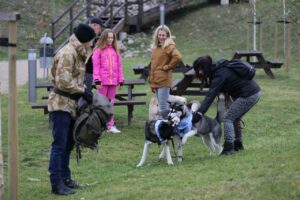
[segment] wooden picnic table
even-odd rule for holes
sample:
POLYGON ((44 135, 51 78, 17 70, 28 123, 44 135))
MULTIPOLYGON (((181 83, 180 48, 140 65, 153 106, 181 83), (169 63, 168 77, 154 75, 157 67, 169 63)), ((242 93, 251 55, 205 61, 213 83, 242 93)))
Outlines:
MULTIPOLYGON (((141 96, 145 96, 148 94, 145 92, 133 92, 133 89, 135 85, 144 85, 146 80, 142 79, 138 79, 136 80, 125 80, 123 86, 126 87, 127 85, 127 91, 122 93, 117 93, 116 96, 116 100, 114 104, 116 106, 123 106, 123 105, 127 106, 127 110, 128 116, 127 115, 128 122, 128 126, 130 126, 132 117, 133 117, 134 105, 144 105, 146 104, 146 100, 142 99, 136 99, 136 97, 141 96)), ((48 91, 47 92, 51 91, 53 87, 53 83, 49 82, 41 82, 36 84, 36 88, 44 88, 48 91)), ((48 112, 46 103, 41 104, 37 103, 34 103, 31 105, 33 109, 44 109, 44 114, 47 114, 48 112)), ((48 99, 48 93, 41 98, 44 99, 48 99)))
MULTIPOLYGON (((140 74, 140 79, 142 79, 147 80, 147 79, 149 75, 150 63, 147 65, 141 64, 137 64, 133 66, 133 68, 134 74, 140 74)), ((176 73, 184 73, 191 69, 191 66, 187 65, 186 65, 181 61, 177 66, 173 68, 173 72, 176 73)))
POLYGON ((236 51, 234 54, 232 59, 244 59, 256 68, 264 69, 265 73, 272 79, 275 79, 275 77, 271 69, 274 68, 280 68, 283 64, 282 62, 274 61, 269 61, 265 60, 265 59, 262 52, 258 51, 236 51))
POLYGON ((206 85, 202 85, 202 84, 195 76, 195 72, 193 68, 192 68, 185 72, 184 75, 183 79, 174 79, 173 81, 173 85, 170 93, 173 95, 180 95, 178 96, 187 95, 195 96, 202 95, 206 95, 208 90, 207 91, 208 86, 206 85))

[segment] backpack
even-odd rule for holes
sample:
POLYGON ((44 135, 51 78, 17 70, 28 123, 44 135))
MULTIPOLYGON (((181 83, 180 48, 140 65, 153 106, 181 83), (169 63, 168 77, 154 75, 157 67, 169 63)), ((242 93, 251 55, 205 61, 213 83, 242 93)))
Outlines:
POLYGON ((221 60, 217 62, 217 65, 222 67, 226 67, 229 68, 239 75, 241 77, 245 79, 252 80, 255 75, 256 71, 254 67, 249 63, 248 62, 236 59, 232 60, 229 60, 231 61, 225 60, 221 60))
POLYGON ((113 115, 113 111, 111 103, 106 97, 96 93, 93 96, 93 104, 84 104, 79 108, 78 112, 78 116, 75 122, 73 129, 73 138, 75 143, 77 155, 77 162, 81 157, 81 153, 80 148, 85 147, 93 149, 97 148, 99 138, 102 136, 102 132, 106 129, 106 123, 111 119, 113 115))

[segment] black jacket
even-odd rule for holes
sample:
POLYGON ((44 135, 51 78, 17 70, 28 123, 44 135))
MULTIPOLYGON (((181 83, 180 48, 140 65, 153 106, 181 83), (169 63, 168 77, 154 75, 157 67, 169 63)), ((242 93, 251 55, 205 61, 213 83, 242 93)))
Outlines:
MULTIPOLYGON (((91 53, 90 57, 89 57, 87 62, 86 63, 86 73, 93 74, 93 64, 92 59, 92 55, 91 53)), ((93 49, 94 48, 96 43, 99 38, 100 37, 96 37, 93 42, 93 44, 91 48, 93 49)))
POLYGON ((244 79, 238 76, 235 72, 230 69, 225 67, 221 67, 217 65, 213 65, 212 68, 212 81, 211 81, 208 93, 202 103, 201 106, 198 111, 204 114, 212 103, 217 95, 219 95, 219 93, 226 93, 228 94, 235 99, 241 97, 248 97, 260 91, 260 88, 254 80, 250 80, 244 79))

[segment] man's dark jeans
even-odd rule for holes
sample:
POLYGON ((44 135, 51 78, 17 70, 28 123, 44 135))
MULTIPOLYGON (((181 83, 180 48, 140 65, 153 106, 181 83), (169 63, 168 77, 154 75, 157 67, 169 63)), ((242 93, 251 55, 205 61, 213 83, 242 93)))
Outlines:
POLYGON ((51 151, 49 165, 50 179, 51 185, 58 185, 62 184, 62 180, 67 178, 71 178, 71 174, 69 166, 70 154, 74 146, 74 142, 72 134, 72 130, 74 125, 74 121, 71 116, 70 113, 61 111, 57 111, 50 113, 53 124, 52 133, 53 137, 53 141, 51 147, 51 151))

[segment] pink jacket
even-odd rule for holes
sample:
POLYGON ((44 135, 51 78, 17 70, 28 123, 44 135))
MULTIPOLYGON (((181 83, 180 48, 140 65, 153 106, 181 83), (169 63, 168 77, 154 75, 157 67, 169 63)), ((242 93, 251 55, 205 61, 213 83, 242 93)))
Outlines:
POLYGON ((122 70, 121 58, 120 54, 116 52, 114 48, 110 45, 104 48, 101 52, 99 48, 98 48, 94 50, 92 57, 93 65, 93 78, 94 82, 99 81, 100 81, 102 85, 117 85, 124 82, 123 69, 122 70))

